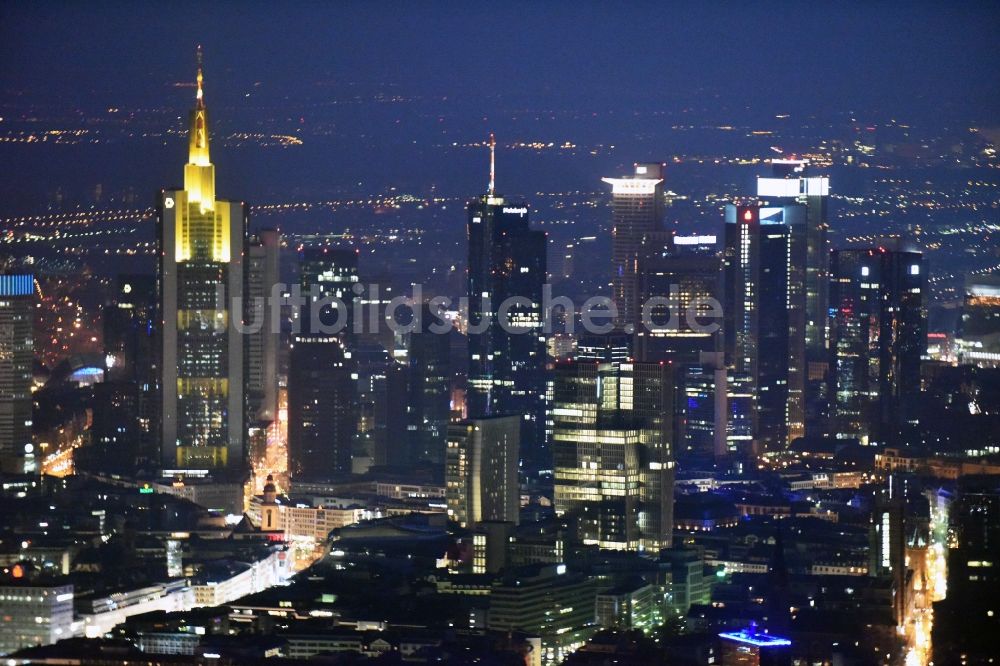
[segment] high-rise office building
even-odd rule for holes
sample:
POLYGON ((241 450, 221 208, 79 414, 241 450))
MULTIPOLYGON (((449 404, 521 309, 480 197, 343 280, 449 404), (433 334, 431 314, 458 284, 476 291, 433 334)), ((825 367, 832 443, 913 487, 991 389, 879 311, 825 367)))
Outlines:
POLYGON ((721 350, 722 332, 722 320, 715 304, 721 302, 722 265, 715 247, 714 237, 707 237, 713 240, 702 245, 672 242, 672 246, 646 246, 652 251, 641 254, 636 260, 636 299, 635 308, 637 319, 636 338, 636 358, 645 361, 671 360, 682 363, 696 363, 700 353, 721 350))
POLYGON ((905 616, 908 592, 906 588, 906 533, 904 502, 898 487, 893 487, 898 480, 890 476, 887 488, 876 490, 869 531, 870 540, 868 574, 873 577, 887 577, 892 579, 894 589, 893 600, 894 618, 898 624, 902 623, 905 616))
POLYGON ((93 384, 90 444, 74 452, 74 464, 78 470, 89 470, 131 475, 156 472, 162 466, 158 445, 158 387, 157 342, 156 275, 124 274, 117 276, 114 294, 102 309, 105 381, 93 384))
POLYGON ((1000 615, 997 611, 997 595, 984 591, 1000 589, 1000 568, 997 563, 1000 558, 1000 484, 995 476, 966 476, 957 482, 957 497, 945 507, 947 519, 942 522, 948 538, 946 584, 938 589, 946 590, 946 596, 935 603, 931 642, 934 663, 946 663, 961 654, 970 665, 995 663, 997 638, 1000 628, 1000 615))
POLYGON ((618 330, 603 334, 583 334, 579 337, 574 359, 583 362, 618 363, 628 361, 632 356, 633 336, 618 330))
POLYGON ((676 414, 676 430, 677 456, 702 461, 728 455, 727 438, 727 371, 720 353, 702 353, 697 364, 686 364, 682 366, 683 376, 679 378, 676 414))
POLYGON ((750 375, 727 370, 726 385, 726 454, 735 456, 742 459, 747 459, 753 448, 754 432, 754 416, 756 412, 756 400, 750 375))
POLYGON ((141 429, 142 420, 141 409, 143 396, 136 382, 105 381, 92 385, 90 443, 74 452, 74 465, 77 470, 108 472, 132 476, 148 469, 157 470, 158 458, 149 459, 145 450, 146 434, 141 429))
POLYGON ((373 373, 369 373, 372 390, 371 400, 373 437, 372 462, 377 465, 386 465, 404 467, 410 464, 415 458, 412 448, 413 442, 409 436, 409 428, 412 406, 409 393, 410 379, 410 367, 390 359, 387 363, 373 373))
POLYGON ((802 435, 804 415, 803 394, 805 378, 804 343, 798 325, 799 290, 803 287, 791 262, 793 228, 804 223, 805 208, 797 204, 768 208, 752 202, 745 204, 729 204, 726 208, 723 305, 726 361, 736 373, 748 375, 756 398, 754 422, 755 447, 764 452, 782 450, 793 439, 802 435))
POLYGON ((965 295, 961 314, 956 333, 959 363, 994 368, 1000 367, 1000 275, 994 274, 966 276, 965 295))
POLYGON ((278 412, 278 352, 281 337, 280 294, 274 290, 279 280, 279 264, 280 236, 276 230, 265 229, 249 237, 247 245, 244 317, 247 323, 245 345, 247 454, 253 468, 257 468, 266 460, 269 428, 276 421, 278 412))
POLYGON ((757 197, 785 205, 795 202, 805 206, 805 220, 803 225, 794 228, 795 235, 791 261, 804 269, 803 309, 805 318, 804 332, 806 348, 811 360, 825 363, 824 353, 827 336, 827 292, 829 277, 828 215, 829 177, 812 174, 807 160, 789 159, 777 159, 771 161, 773 173, 771 177, 760 177, 757 181, 757 197))
POLYGON ((409 441, 407 426, 409 421, 408 378, 408 367, 394 360, 391 354, 380 344, 368 342, 358 342, 349 349, 354 366, 352 372, 357 384, 359 446, 355 447, 357 452, 363 452, 363 456, 356 457, 353 467, 356 471, 363 471, 366 464, 404 466, 410 462, 409 441))
POLYGON ((362 406, 360 397, 358 363, 347 343, 351 339, 353 303, 358 296, 352 287, 359 282, 357 250, 344 248, 308 247, 300 252, 299 273, 301 294, 305 300, 290 354, 288 382, 288 434, 289 470, 293 477, 324 479, 351 472, 353 456, 361 422, 362 406))
POLYGON ((492 583, 487 625, 490 630, 506 633, 521 631, 540 637, 540 654, 535 662, 547 665, 563 663, 571 654, 585 643, 599 629, 595 623, 598 582, 595 577, 567 571, 564 564, 539 564, 510 569, 492 583))
POLYGON ((216 198, 214 165, 210 162, 207 111, 203 97, 201 63, 198 67, 196 105, 190 115, 189 158, 184 170, 184 188, 162 191, 157 209, 160 252, 158 282, 163 328, 161 336, 161 441, 162 463, 166 469, 241 469, 244 465, 244 430, 245 398, 243 336, 236 325, 244 314, 233 307, 242 301, 244 286, 244 253, 247 211, 244 204, 216 198))
POLYGON ((663 193, 663 165, 658 163, 634 164, 634 174, 630 177, 601 179, 612 187, 612 298, 618 313, 616 324, 622 327, 636 323, 636 262, 643 241, 650 234, 662 232, 665 201, 663 193))
POLYGON ((518 455, 521 424, 518 415, 467 420, 450 424, 448 428, 446 456, 446 498, 449 518, 457 522, 463 527, 471 527, 483 521, 502 521, 515 524, 519 522, 520 500, 518 470, 518 455))
POLYGON ((551 411, 555 485, 555 511, 574 523, 576 538, 583 543, 616 550, 653 551, 670 547, 672 535, 674 467, 673 444, 674 383, 672 366, 667 363, 574 363, 559 364, 555 371, 551 411))
POLYGON ((154 275, 122 274, 117 277, 114 294, 110 301, 102 310, 104 351, 107 358, 107 378, 119 381, 131 381, 146 383, 155 381, 156 355, 155 343, 157 326, 156 321, 156 279, 154 275))
POLYGON ((771 161, 772 175, 757 179, 757 196, 771 204, 786 205, 796 202, 805 208, 804 221, 791 227, 789 265, 791 284, 790 295, 794 300, 791 309, 791 346, 796 358, 802 357, 805 380, 803 386, 803 431, 791 433, 794 437, 805 432, 818 433, 825 431, 826 386, 828 325, 827 307, 828 303, 829 265, 828 220, 829 176, 815 174, 807 160, 791 159, 777 159, 771 161))
POLYGON ((413 461, 424 460, 439 464, 444 462, 445 447, 448 423, 450 419, 451 381, 450 335, 437 333, 426 330, 432 320, 426 307, 423 317, 423 331, 415 331, 409 335, 408 345, 409 377, 409 430, 413 461))
POLYGON ((675 420, 678 464, 683 467, 689 463, 695 466, 727 462, 738 471, 746 460, 752 457, 754 400, 748 374, 735 372, 723 364, 718 353, 703 354, 700 363, 684 365, 677 370, 684 373, 678 378, 675 420))
POLYGON ((355 363, 350 351, 346 350, 343 342, 336 336, 296 336, 290 355, 288 387, 288 439, 289 471, 294 479, 326 479, 352 471, 352 454, 358 431, 358 405, 355 363))
POLYGON ((470 418, 499 415, 518 415, 522 420, 521 455, 527 470, 547 469, 549 456, 545 445, 545 382, 546 340, 543 330, 542 296, 546 275, 546 233, 530 229, 528 204, 508 201, 496 194, 493 174, 494 143, 491 135, 491 178, 487 194, 472 201, 468 207, 468 289, 469 303, 468 326, 469 372, 467 411, 470 418))
POLYGON ((301 251, 299 264, 301 293, 306 302, 300 315, 301 319, 300 332, 306 336, 337 334, 347 339, 351 336, 354 323, 355 303, 361 297, 353 289, 360 280, 358 269, 358 251, 354 249, 325 247, 307 247, 301 251), (313 322, 314 309, 320 320, 313 322))
POLYGON ((837 250, 832 253, 830 291, 830 391, 835 435, 844 438, 857 438, 868 444, 894 443, 916 424, 919 405, 921 357, 926 350, 925 271, 922 253, 881 247, 837 250))
POLYGON ((247 366, 246 376, 247 386, 248 418, 259 423, 273 422, 277 418, 278 388, 278 351, 280 343, 280 303, 272 297, 274 286, 279 283, 279 264, 280 234, 274 229, 265 229, 249 237, 247 258, 246 319, 251 328, 246 340, 247 366))
POLYGON ((0 471, 8 473, 18 473, 35 471, 32 437, 32 399, 31 392, 33 363, 34 279, 31 274, 0 274, 0 471))

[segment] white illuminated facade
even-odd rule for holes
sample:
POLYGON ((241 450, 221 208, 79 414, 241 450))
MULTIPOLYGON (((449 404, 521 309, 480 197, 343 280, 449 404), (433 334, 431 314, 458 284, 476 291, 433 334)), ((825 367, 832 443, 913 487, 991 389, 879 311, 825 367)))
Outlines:
POLYGON ((602 178, 602 182, 611 186, 612 202, 612 296, 617 313, 616 324, 623 327, 638 324, 637 301, 637 262, 643 242, 649 235, 663 231, 663 216, 665 201, 663 190, 663 164, 658 163, 634 164, 634 174, 630 177, 602 178))
POLYGON ((184 579, 116 593, 91 600, 89 609, 81 612, 79 616, 83 634, 88 638, 100 638, 131 616, 156 611, 177 612, 190 610, 193 606, 194 595, 184 579))
POLYGON ((688 246, 711 245, 715 245, 717 242, 717 236, 713 235, 695 235, 691 236, 674 236, 673 241, 674 245, 688 246))
POLYGON ((200 580, 192 585, 195 607, 207 606, 211 607, 225 604, 251 594, 257 593, 284 582, 287 577, 287 552, 281 549, 274 548, 267 557, 251 563, 233 562, 229 571, 219 574, 202 576, 200 580))
POLYGON ((76 632, 74 621, 74 589, 72 585, 2 585, 0 589, 0 640, 0 654, 8 654, 22 648, 38 645, 49 645, 63 639, 72 637, 76 632))
POLYGON ((281 534, 284 541, 305 540, 324 541, 332 530, 344 527, 372 517, 371 512, 353 502, 327 502, 316 505, 310 503, 290 501, 286 498, 276 499, 275 524, 269 527, 264 526, 264 499, 260 496, 255 496, 251 500, 247 515, 251 522, 263 529, 281 534))
POLYGON ((758 178, 757 185, 757 195, 761 197, 788 197, 811 196, 829 196, 829 177, 823 177, 775 178, 758 178))
POLYGON ((614 178, 604 177, 602 182, 612 185, 612 194, 643 195, 651 195, 656 193, 659 187, 663 183, 663 179, 645 179, 623 178, 614 178))

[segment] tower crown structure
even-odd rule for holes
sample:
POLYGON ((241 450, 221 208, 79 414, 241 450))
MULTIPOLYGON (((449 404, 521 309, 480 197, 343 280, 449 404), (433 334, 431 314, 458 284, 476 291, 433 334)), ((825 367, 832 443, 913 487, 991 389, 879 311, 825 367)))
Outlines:
POLYGON ((188 193, 188 203, 198 204, 202 213, 215 210, 215 178, 214 167, 210 159, 207 119, 207 110, 205 105, 203 85, 202 52, 199 45, 197 53, 198 65, 196 77, 197 90, 195 107, 190 113, 189 148, 189 158, 184 171, 184 188, 188 193))

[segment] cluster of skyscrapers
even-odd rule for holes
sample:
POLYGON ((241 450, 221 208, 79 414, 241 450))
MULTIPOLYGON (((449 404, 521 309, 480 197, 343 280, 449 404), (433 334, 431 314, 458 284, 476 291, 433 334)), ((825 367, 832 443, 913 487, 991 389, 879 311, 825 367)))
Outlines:
MULTIPOLYGON (((799 437, 854 439, 865 445, 901 442, 915 423, 914 407, 926 337, 923 259, 897 242, 831 251, 828 236, 829 179, 801 160, 772 160, 773 174, 758 179, 756 195, 727 204, 718 229, 691 237, 667 231, 664 164, 642 163, 627 177, 603 179, 611 188, 611 295, 613 331, 578 333, 574 358, 556 363, 545 354, 551 314, 543 310, 547 270, 547 234, 531 227, 529 204, 495 192, 495 141, 490 137, 490 181, 485 193, 468 204, 467 312, 457 315, 467 343, 455 354, 457 334, 428 331, 426 323, 443 314, 424 303, 413 303, 425 326, 405 333, 366 330, 357 317, 384 322, 386 297, 363 284, 355 248, 300 248, 297 281, 291 288, 280 282, 281 234, 271 229, 249 234, 247 205, 217 198, 200 64, 183 187, 162 190, 158 203, 159 256, 156 279, 124 276, 106 313, 108 387, 104 398, 127 424, 95 439, 106 457, 126 450, 124 468, 163 475, 242 477, 252 460, 265 461, 277 421, 287 419, 288 471, 295 478, 327 479, 380 466, 404 468, 425 464, 446 479, 449 512, 458 522, 517 521, 521 486, 551 487, 556 513, 570 520, 581 542, 615 549, 656 551, 671 544, 674 476, 679 463, 737 468, 782 453, 799 437), (283 307, 291 291, 307 297, 301 309, 283 307)), ((6 468, 31 469, 31 309, 35 285, 30 275, 0 276, 0 451, 6 468)), ((562 315, 561 325, 577 322, 573 312, 562 315)))

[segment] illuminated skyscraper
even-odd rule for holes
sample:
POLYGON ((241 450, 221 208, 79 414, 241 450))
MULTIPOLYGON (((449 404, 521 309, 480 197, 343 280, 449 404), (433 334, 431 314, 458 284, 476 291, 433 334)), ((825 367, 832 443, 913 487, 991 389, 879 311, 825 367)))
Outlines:
POLYGON ((246 365, 247 429, 246 450, 252 466, 259 466, 266 458, 268 428, 278 417, 278 350, 280 343, 280 301, 274 289, 278 282, 280 235, 275 229, 265 229, 250 236, 247 243, 246 298, 244 313, 248 326, 245 342, 246 365))
POLYGON ((159 421, 157 346, 159 326, 157 308, 156 275, 118 275, 116 292, 102 311, 106 365, 105 381, 94 386, 95 405, 91 430, 91 446, 77 452, 74 457, 78 468, 87 468, 88 463, 105 472, 112 469, 119 473, 133 474, 140 470, 152 473, 160 468, 161 458, 157 445, 159 438, 159 421))
POLYGON ((156 312, 156 281, 153 275, 118 275, 116 282, 116 292, 102 311, 104 349, 108 365, 108 378, 118 381, 132 381, 144 384, 155 382, 155 362, 156 312))
POLYGON ((515 524, 519 522, 520 501, 518 471, 518 456, 521 418, 515 416, 474 419, 453 423, 448 426, 446 457, 446 494, 449 518, 457 522, 463 527, 471 527, 483 521, 503 521, 515 524))
POLYGON ((861 439, 864 443, 892 443, 916 423, 919 406, 921 356, 926 352, 926 312, 924 306, 924 269, 922 253, 890 249, 883 247, 837 250, 832 253, 830 291, 830 390, 834 431, 838 437, 861 439))
POLYGON ((683 376, 679 378, 675 419, 678 456, 700 461, 725 457, 729 452, 727 437, 729 425, 727 417, 728 413, 727 371, 720 353, 702 353, 697 364, 686 364, 682 366, 683 376))
POLYGON ((294 479, 308 479, 325 480, 340 474, 350 473, 352 469, 352 454, 358 431, 359 415, 356 362, 341 340, 334 336, 296 336, 291 350, 288 383, 288 441, 289 471, 294 479))
POLYGON ((675 471, 673 452, 674 379, 671 365, 656 363, 593 363, 576 362, 556 365, 551 413, 555 485, 554 496, 555 512, 573 522, 577 539, 583 543, 616 550, 653 551, 670 547, 673 522, 673 491, 675 471))
MULTIPOLYGON (((358 438, 361 403, 359 399, 359 357, 366 369, 360 372, 368 381, 369 391, 384 390, 385 372, 369 372, 368 355, 347 347, 347 340, 351 338, 352 302, 357 297, 352 288, 359 280, 357 250, 346 248, 307 247, 300 254, 300 286, 305 305, 301 313, 300 332, 293 336, 288 381, 288 434, 289 468, 293 478, 325 479, 352 471, 352 455, 358 438), (373 375, 378 375, 383 383, 379 386, 373 375)), ((373 396, 365 391, 366 401, 373 396)))
POLYGON ((697 363, 700 353, 721 350, 722 322, 721 315, 712 305, 721 301, 722 267, 715 245, 715 236, 710 236, 711 241, 701 245, 677 243, 663 249, 644 252, 637 259, 635 280, 637 325, 636 332, 636 358, 649 362, 669 359, 682 363, 697 363), (641 321, 644 306, 649 320, 641 321), (715 324, 713 333, 704 327, 715 324))
POLYGON ((806 430, 813 433, 825 431, 827 350, 829 264, 828 219, 829 177, 814 174, 806 160, 776 159, 771 162, 772 176, 757 179, 757 195, 769 204, 786 205, 796 203, 804 207, 804 219, 791 227, 789 265, 791 284, 790 295, 795 301, 791 306, 790 341, 792 352, 803 359, 802 365, 805 378, 803 386, 803 431, 792 431, 791 437, 797 436, 806 430))
POLYGON ((35 470, 32 440, 32 400, 31 393, 33 358, 34 278, 30 274, 0 274, 0 471, 7 473, 20 473, 35 470))
POLYGON ((242 301, 244 286, 244 257, 247 214, 245 204, 216 199, 214 165, 210 162, 207 111, 203 95, 201 66, 199 61, 196 104, 190 115, 189 158, 184 168, 184 189, 162 191, 158 207, 160 257, 158 281, 163 326, 162 337, 161 441, 162 463, 166 469, 241 469, 244 465, 244 426, 245 400, 243 336, 236 327, 244 313, 232 309, 242 301))
POLYGON ((327 334, 320 326, 330 327, 330 331, 337 329, 336 333, 346 339, 351 335, 353 323, 354 300, 360 298, 352 289, 359 281, 357 250, 348 248, 306 247, 300 254, 300 283, 302 296, 307 300, 301 315, 301 331, 303 335, 310 336, 327 334), (313 305, 318 307, 319 321, 313 322, 313 305), (320 301, 329 301, 320 307, 320 301))
MULTIPOLYGON (((450 336, 426 330, 411 333, 408 340, 409 364, 409 421, 408 428, 412 461, 425 460, 440 464, 444 461, 446 435, 450 414, 451 365, 450 350, 450 336)), ((425 329, 434 321, 430 308, 424 307, 423 320, 425 329)))
POLYGON ((612 298, 618 312, 617 324, 623 327, 636 322, 636 261, 642 242, 647 235, 662 231, 665 200, 663 194, 663 165, 658 163, 636 164, 634 176, 622 178, 602 178, 603 182, 612 185, 612 298))
POLYGON ((894 618, 898 624, 903 624, 908 594, 906 587, 906 524, 903 498, 900 495, 900 485, 897 478, 889 477, 887 488, 876 489, 869 531, 870 540, 868 574, 873 577, 887 577, 892 579, 894 588, 893 601, 894 618))
POLYGON ((493 140, 491 135, 491 178, 488 193, 472 201, 468 206, 469 388, 467 400, 469 418, 514 414, 522 418, 521 456, 529 470, 546 469, 549 457, 545 447, 545 380, 546 340, 543 330, 542 296, 546 275, 546 233, 530 229, 528 204, 506 201, 495 193, 492 166, 493 140), (501 306, 507 303, 505 324, 500 321, 501 306))
POLYGON ((758 202, 726 206, 724 269, 724 303, 726 361, 738 375, 748 375, 756 399, 754 423, 755 445, 764 451, 780 451, 803 432, 804 347, 798 326, 801 282, 796 276, 791 260, 793 228, 804 223, 805 207, 797 204, 775 207, 762 207, 758 202))
POLYGON ((573 359, 583 362, 587 361, 594 362, 614 363, 625 362, 632 356, 632 336, 619 330, 604 334, 581 334, 578 340, 577 349, 573 359))
POLYGON ((254 328, 247 336, 247 395, 250 419, 259 423, 273 422, 276 418, 278 398, 278 349, 280 342, 280 321, 274 309, 281 307, 272 297, 272 289, 279 281, 279 263, 280 235, 275 229, 265 229, 249 238, 247 264, 247 323, 260 322, 259 329, 254 328))
POLYGON ((811 360, 826 361, 822 358, 825 348, 827 319, 826 315, 829 262, 827 202, 829 197, 829 177, 810 175, 808 160, 772 160, 773 177, 757 178, 757 197, 783 205, 798 203, 806 207, 804 225, 797 227, 792 262, 803 267, 805 286, 803 291, 805 324, 804 331, 806 348, 811 360))

